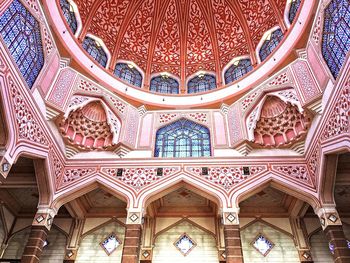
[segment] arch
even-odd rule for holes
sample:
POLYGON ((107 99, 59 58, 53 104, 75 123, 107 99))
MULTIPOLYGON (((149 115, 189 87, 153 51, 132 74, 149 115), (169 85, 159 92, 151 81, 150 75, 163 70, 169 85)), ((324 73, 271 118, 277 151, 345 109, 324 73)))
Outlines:
POLYGON ((117 198, 127 203, 127 207, 132 206, 135 198, 134 194, 129 191, 129 189, 119 184, 113 184, 108 180, 107 180, 96 174, 94 176, 81 182, 77 185, 75 185, 69 189, 64 190, 59 193, 57 193, 56 197, 53 201, 52 206, 57 212, 61 206, 82 196, 98 188, 99 188, 111 194, 117 198))
POLYGON ((337 78, 342 67, 345 61, 347 54, 350 49, 350 22, 349 18, 350 14, 350 5, 349 1, 345 0, 332 0, 325 9, 324 12, 323 35, 322 40, 322 54, 325 61, 330 71, 334 78, 337 78))
POLYGON ((190 94, 204 92, 216 89, 217 87, 216 79, 215 74, 209 73, 202 71, 198 71, 200 72, 195 73, 195 75, 189 78, 187 82, 187 93, 190 94))
POLYGON ((161 93, 172 94, 179 94, 179 81, 175 78, 171 76, 167 73, 161 73, 163 74, 153 76, 151 79, 150 84, 150 91, 161 93))
POLYGON ((45 63, 40 25, 36 19, 19 0, 13 0, 12 2, 0 17, 0 34, 12 57, 28 87, 31 89, 36 81, 45 63))
POLYGON ((80 15, 78 9, 77 5, 75 4, 73 0, 59 0, 62 13, 68 25, 68 26, 75 37, 78 37, 82 29, 82 23, 80 15))
POLYGON ((8 130, 6 121, 5 117, 5 113, 3 109, 3 104, 2 95, 0 92, 0 151, 5 150, 8 143, 8 130))
POLYGON ((135 63, 131 62, 122 61, 118 61, 115 66, 114 73, 115 76, 124 81, 134 86, 141 88, 143 84, 143 76, 142 72, 138 66, 137 67, 135 63))
POLYGON ((307 192, 299 187, 295 187, 290 183, 284 182, 286 181, 281 180, 280 176, 270 171, 270 173, 256 180, 254 184, 250 184, 238 189, 231 194, 229 198, 234 202, 237 207, 239 207, 239 203, 243 201, 264 189, 270 186, 271 187, 305 202, 312 206, 314 209, 321 206, 319 199, 316 197, 316 193, 307 192))
POLYGON ((168 180, 161 183, 139 193, 137 200, 138 207, 147 207, 147 205, 165 195, 182 187, 185 187, 190 190, 212 201, 218 205, 218 208, 224 208, 228 206, 226 193, 223 192, 223 190, 216 189, 211 185, 205 182, 200 178, 199 179, 185 173, 180 173, 182 174, 177 174, 171 178, 168 178, 168 180))
POLYGON ((157 157, 206 157, 211 156, 210 130, 206 127, 197 123, 192 121, 185 118, 181 118, 181 119, 166 125, 156 131, 156 138, 154 156, 157 157))
POLYGON ((225 81, 225 85, 227 85, 233 82, 238 80, 250 72, 253 68, 251 62, 251 60, 249 56, 241 56, 243 57, 239 57, 235 58, 223 68, 223 78, 225 81))
POLYGON ((276 26, 265 32, 258 45, 256 50, 258 62, 260 63, 262 62, 270 56, 280 43, 283 38, 283 32, 279 26, 276 26))
POLYGON ((302 2, 302 0, 290 0, 292 1, 287 1, 284 13, 284 20, 288 28, 292 25, 299 12, 300 7, 302 2))
POLYGON ((85 51, 99 64, 103 67, 108 68, 110 62, 111 56, 111 55, 108 49, 104 43, 103 40, 91 34, 87 34, 82 43, 82 46, 85 51))

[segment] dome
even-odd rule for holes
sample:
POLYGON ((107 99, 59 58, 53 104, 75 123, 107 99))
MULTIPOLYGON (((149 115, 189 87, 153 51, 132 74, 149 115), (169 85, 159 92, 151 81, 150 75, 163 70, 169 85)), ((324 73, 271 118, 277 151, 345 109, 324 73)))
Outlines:
MULTIPOLYGON (((237 85, 238 89, 228 89, 218 96, 202 97, 197 104, 202 104, 209 100, 221 100, 234 95, 260 80, 279 66, 290 54, 300 35, 305 28, 306 22, 294 19, 302 10, 304 0, 293 1, 297 6, 293 19, 289 22, 288 15, 292 5, 284 0, 258 0, 254 1, 242 0, 235 1, 231 0, 148 0, 142 1, 120 0, 62 0, 57 2, 55 9, 49 6, 52 17, 60 16, 61 20, 57 19, 53 21, 55 28, 72 56, 77 62, 108 87, 145 104, 170 104, 163 98, 169 96, 195 96, 190 93, 211 93, 237 85), (207 74, 214 77, 215 86, 209 84, 207 88, 199 88, 192 92, 187 89, 188 84, 193 78, 207 74), (152 88, 152 80, 156 75, 174 79, 179 87, 175 92, 164 92, 164 90, 175 90, 168 86, 163 89, 152 88), (61 2, 69 3, 76 20, 68 19, 61 2), (240 72, 233 72, 234 78, 227 77, 225 73, 233 66, 240 72), (272 59, 270 55, 280 48, 285 41, 289 43, 272 59), (97 44, 93 51, 87 46, 95 40, 97 44), (119 69, 123 63, 131 68, 119 69), (83 51, 81 55, 76 49, 78 46, 83 51), (267 48, 268 52, 261 52, 261 48, 267 48), (290 34, 294 27, 298 27, 294 33, 290 34), (264 68, 261 64, 269 64, 264 68), (132 78, 138 78, 133 83, 132 78), (65 34, 68 30, 72 34, 65 34), (259 69, 259 73, 252 74, 259 69), (144 95, 145 91, 151 95, 144 95), (293 35, 289 41, 289 35, 293 35)), ((194 104, 192 100, 176 102, 173 98, 172 104, 194 104)))

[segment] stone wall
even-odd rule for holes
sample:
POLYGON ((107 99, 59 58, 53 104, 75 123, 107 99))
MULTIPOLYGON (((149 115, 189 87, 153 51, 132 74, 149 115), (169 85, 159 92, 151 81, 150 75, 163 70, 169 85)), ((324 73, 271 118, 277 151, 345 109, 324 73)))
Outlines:
POLYGON ((216 241, 214 237, 208 233, 193 225, 189 222, 183 222, 175 226, 162 233, 156 238, 155 242, 155 246, 153 252, 153 258, 152 263, 191 263, 195 262, 212 263, 218 263, 218 253, 216 241), (184 233, 185 233, 196 242, 197 246, 193 248, 191 252, 186 256, 185 256, 174 246, 174 242, 184 233))
POLYGON ((76 263, 98 262, 109 263, 116 263, 121 262, 122 253, 123 245, 119 246, 112 254, 108 256, 107 254, 101 246, 100 243, 107 237, 112 233, 115 233, 120 240, 124 242, 125 231, 125 227, 120 225, 116 222, 112 222, 86 235, 81 242, 76 261, 76 263))
POLYGON ((300 263, 299 256, 292 237, 283 232, 280 231, 261 222, 257 222, 241 230, 241 235, 244 261, 251 263, 260 263, 264 262, 275 263, 300 263), (275 245, 269 253, 265 257, 256 250, 251 244, 251 243, 256 237, 259 233, 263 234, 267 238, 275 245))

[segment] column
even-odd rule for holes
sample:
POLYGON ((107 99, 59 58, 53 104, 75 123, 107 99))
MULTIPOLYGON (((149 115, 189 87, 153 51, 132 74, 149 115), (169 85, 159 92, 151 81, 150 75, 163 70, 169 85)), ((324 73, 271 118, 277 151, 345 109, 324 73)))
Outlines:
POLYGON ((238 214, 237 212, 225 212, 223 213, 224 235, 225 244, 226 262, 229 263, 242 263, 244 262, 243 258, 243 254, 241 240, 239 223, 238 214))
POLYGON ((328 207, 324 208, 319 208, 316 212, 320 219, 321 224, 329 245, 330 252, 333 256, 335 263, 346 263, 350 262, 350 250, 347 245, 347 242, 339 215, 334 207, 328 207))
POLYGON ((292 228, 294 238, 296 243, 296 247, 298 251, 299 255, 300 262, 303 263, 313 263, 312 254, 311 256, 310 247, 307 237, 306 230, 304 223, 302 219, 298 217, 290 217, 291 228, 292 228))
POLYGON ((142 224, 142 213, 138 212, 128 212, 125 235, 123 250, 122 257, 122 263, 138 263, 139 261, 139 256, 141 244, 142 224))
POLYGON ((24 250, 21 261, 23 263, 35 263, 40 262, 40 258, 42 254, 43 247, 52 224, 55 213, 50 209, 43 211, 38 211, 34 219, 29 237, 28 241, 24 250))
POLYGON ((72 223, 74 224, 70 231, 68 238, 67 246, 66 249, 64 263, 74 263, 77 256, 79 244, 83 229, 84 225, 84 219, 82 218, 75 218, 74 222, 72 223))

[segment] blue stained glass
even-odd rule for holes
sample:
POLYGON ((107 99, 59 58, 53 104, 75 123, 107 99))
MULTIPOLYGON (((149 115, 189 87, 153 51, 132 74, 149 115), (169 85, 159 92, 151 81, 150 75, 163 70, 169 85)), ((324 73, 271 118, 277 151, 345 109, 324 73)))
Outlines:
POLYGON ((137 87, 141 87, 143 78, 142 79, 142 75, 136 68, 125 63, 117 63, 114 71, 114 75, 126 82, 137 87))
POLYGON ((19 0, 14 0, 0 17, 0 33, 3 40, 15 62, 21 74, 30 88, 32 88, 44 64, 44 59, 43 48, 40 30, 40 24, 22 4, 19 0))
POLYGON ((70 28, 74 35, 76 33, 77 29, 77 20, 75 14, 71 5, 67 0, 60 0, 60 5, 64 16, 66 21, 70 28))
POLYGON ((332 0, 328 6, 325 10, 324 15, 323 37, 322 42, 322 53, 325 60, 333 76, 337 78, 339 72, 345 61, 346 56, 350 49, 350 4, 348 0, 332 0))
POLYGON ((233 64, 226 70, 224 75, 225 79, 225 84, 228 84, 233 82, 239 79, 252 70, 253 68, 251 64, 251 60, 249 59, 241 59, 243 60, 239 60, 238 64, 233 64))
POLYGON ((189 120, 183 118, 164 127, 159 129, 156 134, 155 157, 207 157, 211 156, 210 135, 209 129, 201 125, 189 120))
POLYGON ((200 75, 193 78, 188 82, 188 92, 189 94, 203 92, 211 90, 216 89, 216 80, 215 76, 207 74, 202 74, 204 75, 200 75))
POLYGON ((101 66, 106 67, 107 63, 107 55, 106 53, 100 45, 93 39, 89 37, 85 37, 84 41, 83 41, 82 45, 85 50, 94 60, 98 62, 101 66))
POLYGON ((259 51, 259 56, 262 63, 274 50, 278 45, 282 39, 283 37, 283 33, 281 29, 276 29, 271 35, 270 39, 266 39, 261 47, 259 51))
POLYGON ((150 90, 155 92, 173 94, 178 94, 179 92, 179 84, 177 80, 168 76, 158 76, 152 78, 150 84, 150 90))
POLYGON ((293 0, 290 5, 289 13, 288 18, 288 19, 290 23, 291 24, 292 24, 296 16, 298 11, 301 4, 301 0, 293 0))

